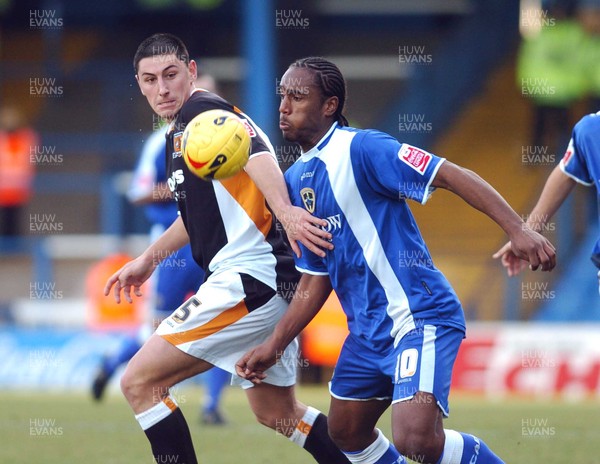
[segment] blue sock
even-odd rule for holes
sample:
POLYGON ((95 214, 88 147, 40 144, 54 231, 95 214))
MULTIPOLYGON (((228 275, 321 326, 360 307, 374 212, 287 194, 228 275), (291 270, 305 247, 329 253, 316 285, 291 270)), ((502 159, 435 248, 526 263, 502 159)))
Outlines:
POLYGON ((137 338, 135 337, 131 337, 124 340, 119 349, 115 354, 104 359, 102 367, 103 369, 109 377, 113 375, 117 368, 121 365, 129 361, 139 350, 141 346, 137 338))
POLYGON ((207 393, 204 408, 205 411, 216 411, 218 408, 223 390, 229 383, 231 378, 230 373, 217 367, 214 367, 206 373, 206 389, 207 393))
POLYGON ((504 462, 490 450, 488 446, 480 439, 472 435, 451 430, 445 429, 445 433, 446 439, 442 456, 437 464, 468 464, 475 462, 478 464, 504 464, 504 462))

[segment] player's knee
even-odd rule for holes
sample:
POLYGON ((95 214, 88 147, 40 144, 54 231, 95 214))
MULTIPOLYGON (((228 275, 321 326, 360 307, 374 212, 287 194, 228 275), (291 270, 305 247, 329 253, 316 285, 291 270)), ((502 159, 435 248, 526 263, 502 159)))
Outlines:
POLYGON ((120 385, 121 391, 127 400, 130 404, 135 398, 139 390, 139 385, 137 385, 136 380, 134 375, 130 374, 127 369, 121 378, 120 385))
POLYGON ((443 437, 437 434, 425 434, 412 431, 409 431, 399 436, 394 436, 394 446, 402 455, 416 462, 437 462, 442 454, 444 442, 443 437))
POLYGON ((262 409, 254 412, 256 420, 261 424, 276 431, 279 434, 290 437, 301 421, 301 417, 296 414, 294 410, 281 409, 279 410, 272 410, 262 409))
MULTIPOLYGON (((153 389, 155 393, 154 396, 156 397, 160 396, 158 389, 154 389, 145 381, 143 376, 137 374, 130 369, 126 369, 120 381, 120 387, 123 394, 130 405, 134 408, 142 402, 146 402, 147 397, 152 395, 153 389)), ((168 389, 164 390, 168 393, 168 389)))
POLYGON ((356 432, 352 428, 351 424, 337 424, 329 420, 328 425, 329 436, 337 447, 343 450, 347 450, 354 449, 353 444, 355 441, 356 432))
POLYGON ((256 419, 258 423, 272 429, 276 429, 276 420, 268 411, 260 410, 258 411, 254 411, 254 414, 256 419))
POLYGON ((260 424, 272 429, 281 434, 289 437, 302 418, 303 412, 298 403, 291 394, 291 390, 267 386, 255 392, 261 395, 251 396, 250 405, 256 419, 260 424))

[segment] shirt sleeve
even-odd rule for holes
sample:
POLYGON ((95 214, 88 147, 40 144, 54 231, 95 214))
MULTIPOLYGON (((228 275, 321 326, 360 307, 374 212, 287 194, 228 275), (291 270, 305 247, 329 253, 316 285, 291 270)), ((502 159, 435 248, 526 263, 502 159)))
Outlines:
POLYGON ((419 148, 406 143, 401 143, 389 135, 376 131, 366 131, 360 141, 359 158, 364 167, 366 179, 376 190, 385 195, 400 201, 411 200, 425 204, 435 189, 431 185, 441 165, 446 160, 419 148))
POLYGON ((588 128, 590 124, 585 124, 583 120, 575 126, 569 144, 565 153, 559 164, 560 169, 567 175, 579 183, 588 186, 593 185, 593 179, 590 173, 587 157, 592 156, 587 152, 589 149, 585 139, 590 136, 588 128))
POLYGON ((296 269, 300 272, 315 275, 329 275, 325 261, 325 259, 318 256, 310 251, 300 243, 298 243, 302 253, 300 258, 294 256, 296 269))
POLYGON ((276 161, 276 157, 274 149, 267 135, 256 125, 252 119, 240 111, 237 115, 239 116, 251 137, 251 148, 249 158, 250 159, 255 156, 265 154, 270 154, 276 161))

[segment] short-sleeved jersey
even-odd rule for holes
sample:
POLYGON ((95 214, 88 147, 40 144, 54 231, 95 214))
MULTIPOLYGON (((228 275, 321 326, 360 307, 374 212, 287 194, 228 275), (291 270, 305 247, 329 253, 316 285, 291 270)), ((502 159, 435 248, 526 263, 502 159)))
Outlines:
POLYGON ((227 179, 204 181, 190 172, 182 157, 181 142, 183 132, 187 124, 199 113, 214 109, 222 109, 236 113, 245 123, 252 138, 250 156, 276 156, 268 138, 253 122, 249 117, 221 97, 206 91, 195 89, 169 127, 167 134, 167 167, 169 188, 173 191, 190 240, 194 259, 205 270, 207 278, 213 273, 230 270, 248 274, 278 291, 280 282, 293 282, 299 278, 294 266, 291 250, 284 240, 280 229, 262 194, 245 170, 227 179))
MULTIPOLYGON (((166 126, 150 135, 143 147, 141 155, 134 173, 128 193, 128 198, 132 201, 151 195, 156 184, 167 181, 165 158, 166 130, 166 126)), ((166 201, 152 202, 144 206, 145 217, 153 224, 161 224, 165 229, 169 227, 177 217, 177 204, 173 201, 164 200, 166 201)))
MULTIPOLYGON (((586 115, 575 126, 567 149, 559 164, 561 171, 580 184, 587 186, 595 186, 597 191, 597 198, 600 202, 600 112, 592 114, 586 115)), ((600 268, 600 239, 595 245, 592 259, 598 268, 600 268)))
POLYGON ((347 128, 334 125, 318 144, 299 158, 285 173, 286 181, 292 202, 327 221, 334 247, 323 259, 303 248, 301 258, 295 261, 299 271, 319 275, 328 275, 346 314, 350 332, 374 349, 383 349, 397 343, 405 333, 426 323, 456 327, 465 331, 464 313, 456 295, 444 276, 434 265, 406 201, 410 199, 424 204, 433 190, 431 183, 444 160, 408 144, 401 144, 389 135, 376 131, 347 128))

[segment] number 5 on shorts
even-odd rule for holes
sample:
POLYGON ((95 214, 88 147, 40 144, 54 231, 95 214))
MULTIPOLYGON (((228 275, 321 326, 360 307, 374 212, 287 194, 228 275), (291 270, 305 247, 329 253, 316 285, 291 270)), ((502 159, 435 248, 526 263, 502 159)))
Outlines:
POLYGON ((177 309, 173 313, 171 317, 172 320, 177 323, 182 323, 189 317, 191 310, 196 308, 201 305, 201 303, 196 296, 193 296, 185 302, 177 309))

